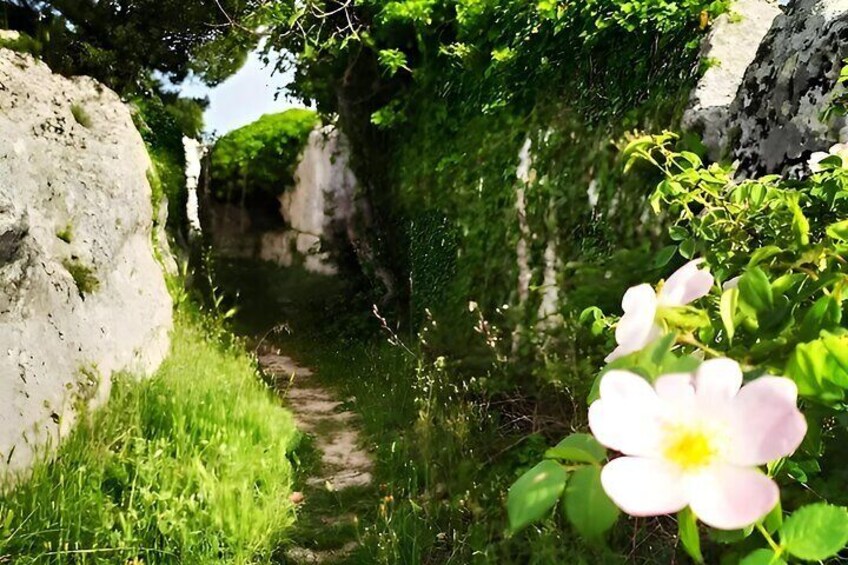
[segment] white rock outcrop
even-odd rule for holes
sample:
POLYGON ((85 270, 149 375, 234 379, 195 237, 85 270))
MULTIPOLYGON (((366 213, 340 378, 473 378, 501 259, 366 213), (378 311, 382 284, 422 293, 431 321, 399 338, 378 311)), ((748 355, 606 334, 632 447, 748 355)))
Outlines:
POLYGON ((749 67, 730 112, 728 142, 733 159, 739 162, 741 176, 771 173, 797 174, 805 169, 807 159, 812 152, 826 149, 839 140, 839 132, 846 124, 844 117, 825 118, 824 112, 838 87, 836 82, 844 59, 848 57, 848 0, 796 0, 789 4, 786 13, 778 16, 759 49, 756 59, 749 67))
POLYGON ((807 173, 806 161, 813 152, 821 151, 846 138, 846 121, 844 117, 826 111, 834 97, 845 89, 836 82, 844 59, 848 57, 848 0, 795 0, 780 4, 786 12, 774 14, 779 8, 767 0, 738 0, 731 5, 733 15, 720 17, 706 42, 702 55, 711 67, 702 78, 692 95, 692 102, 683 119, 683 128, 701 133, 713 159, 723 159, 737 164, 740 178, 773 173, 797 176, 807 173))
POLYGON ((226 257, 259 259, 276 263, 284 267, 301 266, 311 272, 328 275, 336 274, 338 270, 333 253, 351 244, 352 222, 357 210, 357 181, 349 165, 350 152, 347 138, 333 126, 323 126, 312 131, 298 160, 294 175, 294 185, 286 188, 278 198, 279 206, 277 211, 251 209, 228 203, 214 202, 207 198, 205 204, 207 231, 218 254, 226 257), (269 227, 269 211, 277 225, 269 227))
POLYGON ((754 60, 760 45, 776 17, 782 13, 777 3, 770 0, 736 0, 731 7, 731 11, 718 17, 701 46, 701 61, 708 67, 691 94, 689 107, 683 116, 682 125, 684 129, 700 133, 711 152, 711 156, 715 161, 721 157, 720 150, 724 142, 725 127, 730 108, 742 83, 746 71, 754 60))
POLYGON ((26 469, 36 454, 46 450, 71 429, 80 406, 101 404, 108 396, 112 375, 123 370, 142 375, 151 373, 167 355, 173 308, 151 241, 153 207, 147 173, 151 165, 141 137, 133 125, 130 112, 116 94, 89 78, 67 79, 53 74, 46 65, 30 57, 0 49, 0 476, 26 469))
POLYGON ((354 203, 357 181, 349 165, 349 148, 345 136, 332 126, 325 126, 312 131, 294 174, 295 185, 280 195, 280 211, 288 229, 282 232, 271 232, 262 237, 261 258, 276 261, 286 266, 292 265, 302 258, 304 267, 309 271, 325 274, 335 274, 336 268, 328 251, 323 250, 324 244, 333 245, 338 239, 340 233, 346 233, 348 224, 354 213, 354 203))

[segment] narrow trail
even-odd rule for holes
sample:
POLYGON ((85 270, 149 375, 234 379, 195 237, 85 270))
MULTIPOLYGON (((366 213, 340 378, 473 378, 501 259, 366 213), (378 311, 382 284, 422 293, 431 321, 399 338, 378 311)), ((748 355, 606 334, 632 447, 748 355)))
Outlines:
POLYGON ((269 346, 259 351, 259 367, 281 394, 285 403, 293 414, 299 429, 311 439, 317 461, 311 468, 311 474, 299 487, 303 490, 294 494, 293 499, 298 505, 298 534, 294 537, 295 544, 285 551, 285 563, 342 563, 348 561, 358 546, 359 518, 356 511, 367 494, 371 492, 373 461, 369 453, 363 448, 356 415, 344 407, 344 402, 337 399, 331 391, 320 383, 312 370, 298 365, 294 360, 269 346))

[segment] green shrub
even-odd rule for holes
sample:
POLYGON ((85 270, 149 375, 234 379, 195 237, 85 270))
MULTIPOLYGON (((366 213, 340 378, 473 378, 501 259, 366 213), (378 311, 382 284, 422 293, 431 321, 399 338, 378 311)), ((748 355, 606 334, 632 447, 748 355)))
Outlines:
POLYGON ((154 376, 145 382, 126 375, 115 380, 110 404, 83 417, 74 432, 64 442, 53 460, 38 462, 29 479, 0 497, 0 562, 11 557, 15 563, 127 563, 242 563, 268 562, 272 552, 283 540, 295 517, 289 499, 292 471, 287 457, 299 439, 291 417, 258 379, 254 363, 238 346, 222 346, 219 338, 203 328, 209 321, 187 311, 177 315, 171 354, 154 376))
POLYGON ((185 208, 187 199, 185 177, 185 154, 183 146, 183 136, 195 138, 200 136, 203 125, 203 114, 206 104, 204 100, 186 99, 178 98, 174 95, 158 95, 154 93, 144 98, 138 97, 133 100, 134 107, 133 120, 146 145, 153 167, 147 174, 152 191, 152 199, 154 219, 158 218, 159 208, 163 200, 163 196, 167 198, 168 208, 168 227, 173 231, 178 231, 185 226, 185 208))
POLYGON ((260 192, 274 196, 279 195, 294 182, 293 176, 299 156, 307 141, 309 134, 320 122, 315 112, 303 109, 291 109, 281 113, 264 116, 252 124, 231 132, 220 139, 213 149, 211 160, 211 174, 216 195, 223 199, 240 199, 253 193, 260 192))

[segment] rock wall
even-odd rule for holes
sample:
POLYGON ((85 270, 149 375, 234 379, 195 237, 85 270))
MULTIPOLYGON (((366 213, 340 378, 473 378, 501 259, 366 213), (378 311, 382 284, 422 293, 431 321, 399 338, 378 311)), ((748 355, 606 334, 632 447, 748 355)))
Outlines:
POLYGON ((740 162, 740 172, 744 175, 771 173, 793 174, 803 170, 811 153, 828 147, 839 140, 839 132, 845 125, 845 118, 824 119, 823 114, 835 89, 843 59, 848 58, 848 0, 797 0, 788 6, 787 12, 777 18, 761 45, 754 62, 747 70, 741 87, 730 109, 728 141, 732 157, 740 162))
POLYGON ((208 232, 211 236, 213 247, 223 256, 260 259, 286 266, 300 265, 312 272, 331 275, 337 272, 333 253, 348 244, 349 225, 355 213, 357 182, 349 166, 349 149, 346 138, 331 125, 312 131, 294 173, 295 184, 284 191, 279 198, 278 216, 272 219, 267 218, 268 210, 253 210, 230 204, 207 202, 208 232), (275 219, 278 226, 268 227, 275 219))
POLYGON ((146 174, 151 165, 142 140, 133 125, 130 112, 116 94, 89 78, 67 79, 51 73, 47 66, 31 57, 0 49, 0 476, 26 469, 36 454, 47 450, 72 428, 77 411, 84 405, 98 405, 107 399, 113 374, 124 370, 140 375, 152 373, 167 354, 172 320, 172 306, 160 264, 156 261, 151 240, 153 206, 146 174))
POLYGON ((711 69, 701 80, 692 106, 684 119, 684 125, 702 134, 714 158, 722 157, 738 163, 740 178, 774 172, 794 176, 806 173, 806 163, 812 152, 824 150, 836 143, 848 141, 845 117, 824 114, 836 93, 843 89, 837 82, 843 59, 848 58, 848 0, 794 0, 785 7, 785 12, 774 17, 767 33, 762 37, 764 19, 755 20, 756 13, 767 14, 769 2, 765 0, 741 0, 732 6, 732 11, 743 14, 741 22, 735 24, 732 18, 718 24, 708 40, 705 56, 716 58, 717 69, 734 70, 727 73, 724 81, 717 80, 711 69), (711 106, 703 104, 701 98, 716 100, 711 106), (751 58, 740 74, 741 63, 751 58))

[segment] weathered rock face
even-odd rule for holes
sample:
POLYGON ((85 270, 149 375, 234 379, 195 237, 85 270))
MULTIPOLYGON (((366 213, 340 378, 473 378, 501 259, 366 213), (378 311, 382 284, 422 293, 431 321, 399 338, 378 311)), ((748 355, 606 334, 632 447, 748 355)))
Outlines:
POLYGON ((83 404, 101 404, 108 396, 112 375, 122 370, 144 375, 154 370, 167 354, 173 307, 151 243, 152 216, 151 191, 146 176, 150 163, 141 138, 134 128, 129 110, 115 94, 89 78, 64 79, 30 57, 0 49, 0 475, 25 469, 36 454, 53 443, 73 425, 76 410, 83 404))
POLYGON ((350 232, 350 223, 356 211, 355 197, 357 182, 349 166, 349 149, 345 137, 331 125, 312 131, 294 174, 295 184, 279 196, 279 212, 275 219, 267 217, 267 210, 252 210, 229 204, 212 203, 206 213, 209 233, 216 250, 223 256, 260 259, 286 266, 301 265, 308 271, 323 274, 336 274, 337 268, 333 259, 333 251, 346 246, 350 232))
POLYGON ((793 176, 805 172, 807 160, 812 152, 826 149, 835 143, 848 140, 845 117, 823 115, 835 94, 843 88, 836 83, 844 59, 848 56, 848 0, 793 0, 779 16, 769 15, 768 0, 740 0, 731 8, 742 17, 736 24, 732 18, 719 21, 709 39, 705 55, 716 60, 718 64, 703 77, 693 96, 693 104, 684 118, 684 127, 701 132, 714 160, 722 157, 739 163, 739 177, 776 173, 793 176), (750 59, 742 74, 743 63, 750 59))
POLYGON ((733 102, 749 65, 753 62, 760 44, 781 11, 775 2, 768 0, 738 0, 732 4, 732 12, 720 16, 714 23, 702 46, 701 60, 707 64, 708 68, 692 93, 690 105, 683 118, 683 129, 699 132, 712 153, 711 158, 718 161, 726 130, 725 125, 733 102))
POLYGON ((838 141, 840 129, 845 126, 845 118, 823 119, 822 115, 833 95, 843 60, 848 56, 848 0, 797 0, 788 6, 787 13, 778 17, 760 47, 754 62, 747 70, 741 87, 731 107, 729 119, 730 128, 728 141, 733 158, 739 161, 741 175, 772 173, 793 174, 803 169, 811 152, 823 149, 838 141))

